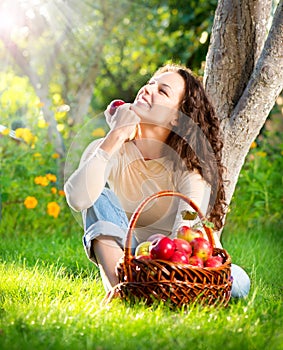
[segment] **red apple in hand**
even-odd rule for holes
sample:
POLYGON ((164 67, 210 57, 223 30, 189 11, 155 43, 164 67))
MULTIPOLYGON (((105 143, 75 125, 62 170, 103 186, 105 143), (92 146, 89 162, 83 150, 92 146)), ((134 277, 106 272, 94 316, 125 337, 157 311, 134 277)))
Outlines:
POLYGON ((195 238, 199 237, 203 237, 203 233, 199 230, 194 229, 188 226, 181 226, 177 231, 177 238, 180 238, 185 240, 189 242, 190 242, 195 238))
POLYGON ((190 243, 192 247, 193 253, 193 255, 200 257, 203 261, 205 261, 210 257, 212 256, 212 252, 213 250, 211 245, 209 241, 202 237, 197 237, 190 243))
POLYGON ((189 259, 187 254, 184 251, 176 250, 175 251, 171 257, 170 260, 171 261, 175 263, 180 263, 187 264, 189 263, 189 259))
MULTIPOLYGON (((111 116, 113 116, 117 108, 125 103, 124 101, 120 99, 115 99, 117 100, 113 100, 108 107, 108 111, 111 116)), ((135 129, 132 133, 131 133, 128 140, 133 140, 139 132, 139 129, 137 125, 135 129)))
POLYGON ((125 102, 123 100, 117 99, 115 100, 113 100, 110 104, 109 108, 109 112, 111 116, 114 115, 115 112, 117 108, 118 107, 124 104, 125 102))
POLYGON ((189 259, 189 264, 193 266, 202 267, 204 266, 203 260, 200 257, 196 256, 191 256, 189 259))
POLYGON ((175 250, 175 244, 172 239, 169 239, 171 238, 164 236, 166 237, 160 238, 162 239, 157 239, 151 243, 150 250, 149 248, 151 258, 154 259, 169 260, 173 254, 175 250))
POLYGON ((174 238, 173 240, 176 246, 176 250, 179 251, 184 251, 189 257, 192 253, 192 248, 189 242, 183 239, 179 238, 174 238))
POLYGON ((206 260, 205 263, 205 267, 212 267, 212 268, 221 266, 223 262, 223 259, 219 256, 212 256, 206 260))

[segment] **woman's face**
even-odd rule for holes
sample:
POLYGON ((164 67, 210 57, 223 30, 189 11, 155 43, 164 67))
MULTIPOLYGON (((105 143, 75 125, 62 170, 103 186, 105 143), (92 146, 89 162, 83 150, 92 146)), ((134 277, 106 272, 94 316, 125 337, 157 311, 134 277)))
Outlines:
POLYGON ((155 125, 160 125, 171 129, 173 125, 176 125, 178 116, 178 111, 180 103, 184 93, 185 83, 182 77, 177 72, 166 72, 156 76, 152 77, 149 81, 147 85, 143 86, 139 91, 132 106, 132 110, 134 110, 141 119, 141 122, 147 123, 151 123, 155 125))

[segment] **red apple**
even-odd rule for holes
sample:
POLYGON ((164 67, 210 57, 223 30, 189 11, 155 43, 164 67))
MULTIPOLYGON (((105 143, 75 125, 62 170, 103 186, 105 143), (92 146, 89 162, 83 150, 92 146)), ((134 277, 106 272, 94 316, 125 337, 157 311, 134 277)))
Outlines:
POLYGON ((135 254, 136 258, 138 256, 146 256, 144 255, 148 256, 150 255, 149 250, 149 248, 151 244, 151 242, 147 241, 140 243, 136 248, 135 250, 135 254))
POLYGON ((156 240, 157 239, 161 239, 159 238, 167 237, 163 234, 159 233, 155 234, 154 234, 147 238, 147 241, 152 242, 156 240))
POLYGON ((188 264, 189 262, 189 258, 187 254, 184 251, 176 250, 175 251, 171 257, 170 260, 171 261, 175 263, 179 263, 188 264))
POLYGON ((200 257, 203 261, 205 261, 210 257, 212 256, 212 252, 213 250, 211 245, 209 241, 202 237, 198 237, 189 243, 192 245, 193 255, 200 257))
POLYGON ((181 226, 177 231, 177 238, 180 238, 185 240, 189 242, 190 242, 195 238, 199 237, 203 237, 203 233, 200 230, 194 229, 188 226, 181 226))
POLYGON ((189 264, 195 266, 199 267, 203 267, 204 265, 203 261, 200 257, 196 256, 191 256, 189 259, 189 264))
POLYGON ((212 256, 206 260, 204 265, 206 266, 204 267, 217 267, 221 266, 223 262, 221 257, 219 256, 212 256))
POLYGON ((176 250, 180 251, 184 251, 188 256, 190 256, 192 252, 192 248, 189 242, 183 239, 179 238, 174 238, 173 240, 176 246, 176 250))
POLYGON ((222 257, 217 255, 218 256, 212 256, 217 260, 219 260, 222 264, 223 262, 223 258, 222 257))
POLYGON ((110 104, 109 108, 109 112, 111 116, 114 115, 115 112, 117 108, 118 107, 124 104, 125 102, 123 100, 117 99, 115 100, 113 100, 110 104))
POLYGON ((173 254, 175 250, 175 244, 172 239, 169 239, 171 238, 164 236, 166 237, 160 238, 162 239, 157 239, 151 243, 151 245, 149 249, 151 258, 154 259, 169 260, 173 254))

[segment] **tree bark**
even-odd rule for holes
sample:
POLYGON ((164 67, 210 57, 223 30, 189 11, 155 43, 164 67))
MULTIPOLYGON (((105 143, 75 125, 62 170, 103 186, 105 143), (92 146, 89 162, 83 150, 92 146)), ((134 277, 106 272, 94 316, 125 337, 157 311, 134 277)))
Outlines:
POLYGON ((215 107, 217 114, 221 120, 229 118, 230 114, 241 96, 249 80, 255 66, 257 60, 262 50, 266 37, 268 21, 270 18, 272 0, 220 0, 216 10, 209 49, 207 54, 204 78, 206 89, 210 96, 215 107))
POLYGON ((271 28, 266 39, 267 11, 265 6, 270 5, 269 0, 259 1, 252 1, 254 7, 249 7, 241 1, 234 7, 237 13, 240 4, 248 10, 248 16, 240 17, 241 21, 245 19, 250 24, 248 17, 257 15, 257 19, 245 35, 252 36, 253 40, 240 41, 241 36, 238 32, 239 27, 246 27, 244 23, 232 24, 220 19, 232 16, 228 5, 229 1, 224 0, 219 3, 215 19, 214 32, 208 55, 206 71, 205 86, 215 105, 221 122, 221 127, 224 137, 223 163, 227 170, 226 177, 228 181, 225 190, 228 205, 231 201, 240 172, 252 142, 259 133, 283 87, 283 19, 282 0, 278 4, 271 28), (242 50, 241 45, 246 49, 246 60, 242 50), (231 45, 226 44, 230 34, 231 45), (224 27, 219 28, 220 23, 224 24, 224 27), (255 11, 250 13, 251 8, 255 11))

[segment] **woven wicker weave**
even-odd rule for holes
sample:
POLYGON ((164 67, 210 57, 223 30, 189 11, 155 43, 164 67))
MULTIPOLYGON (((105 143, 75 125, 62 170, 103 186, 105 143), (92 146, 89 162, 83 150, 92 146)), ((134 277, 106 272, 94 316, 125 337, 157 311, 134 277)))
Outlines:
POLYGON ((111 294, 119 297, 125 300, 145 300, 146 304, 151 304, 155 301, 163 301, 171 306, 178 307, 194 303, 210 305, 227 305, 229 301, 231 292, 231 259, 228 253, 223 249, 215 248, 215 244, 212 229, 205 225, 205 218, 194 202, 182 194, 174 191, 161 191, 145 199, 136 210, 131 217, 127 234, 123 258, 119 261, 116 267, 120 283, 114 287, 111 294), (209 240, 213 247, 213 255, 218 255, 222 257, 223 263, 220 267, 214 268, 202 268, 190 265, 161 260, 140 260, 132 256, 131 251, 131 243, 133 231, 140 215, 145 206, 151 201, 162 196, 176 196, 187 202, 198 214, 209 240))

